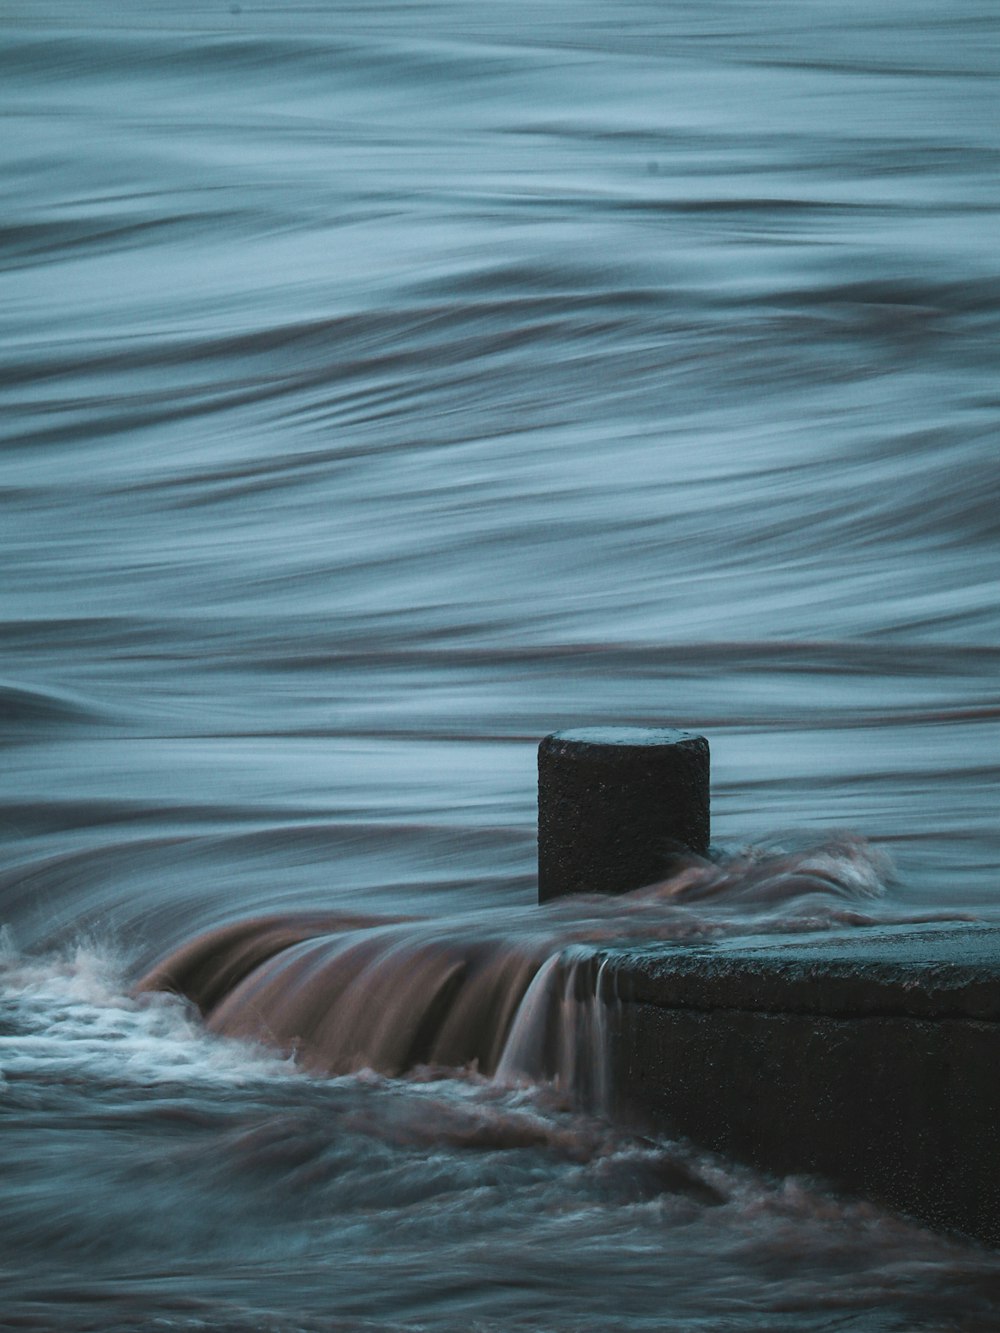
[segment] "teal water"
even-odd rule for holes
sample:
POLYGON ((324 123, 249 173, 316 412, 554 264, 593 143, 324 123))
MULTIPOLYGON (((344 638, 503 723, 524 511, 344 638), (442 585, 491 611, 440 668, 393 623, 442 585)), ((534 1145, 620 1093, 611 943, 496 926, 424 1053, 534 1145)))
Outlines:
MULTIPOLYGON (((833 839, 841 875, 872 875, 880 913, 994 914, 998 886, 998 611, 998 39, 994 6, 976 0, 776 3, 449 3, 253 5, 8 3, 0 52, 1 224, 0 918, 7 927, 0 1037, 4 1131, 0 1327, 46 1329, 430 1329, 992 1330, 997 1323, 996 1260, 800 1182, 770 1182, 576 1110, 548 1085, 497 1086, 480 1075, 305 1074, 282 1056, 211 1034, 176 1002, 132 997, 144 969, 204 931, 262 913, 328 912, 428 919, 441 940, 488 929, 513 943, 534 932, 534 749, 543 734, 572 725, 684 726, 712 740, 714 835, 724 854, 809 855, 833 839)), ((756 910, 736 886, 724 929, 756 910)))

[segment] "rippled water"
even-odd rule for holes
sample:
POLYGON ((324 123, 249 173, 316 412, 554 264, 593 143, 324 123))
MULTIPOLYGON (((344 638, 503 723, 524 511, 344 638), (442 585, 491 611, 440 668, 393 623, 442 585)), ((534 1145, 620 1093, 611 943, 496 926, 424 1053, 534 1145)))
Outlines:
POLYGON ((326 1075, 204 1027, 180 1001, 132 992, 142 974, 203 933, 254 917, 363 916, 376 934, 403 917, 441 949, 487 940, 530 961, 623 931, 620 919, 534 914, 534 746, 560 726, 685 725, 711 737, 722 897, 640 910, 646 933, 822 926, 845 914, 995 913, 999 852, 998 523, 999 145, 997 12, 987 0, 783 3, 417 0, 380 6, 9 1, 0 48, 2 502, 0 606, 0 916, 9 929, 0 1018, 4 1328, 117 1329, 996 1329, 997 1261, 800 1182, 771 1182, 572 1108, 564 1087, 434 1069, 326 1075), (801 861, 827 855, 854 906, 786 890, 801 861))

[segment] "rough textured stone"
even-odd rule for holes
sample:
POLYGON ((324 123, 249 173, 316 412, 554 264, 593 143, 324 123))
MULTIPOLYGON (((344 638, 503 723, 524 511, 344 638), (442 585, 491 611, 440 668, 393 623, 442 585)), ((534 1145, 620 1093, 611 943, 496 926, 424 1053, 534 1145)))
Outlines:
POLYGON ((611 1023, 611 1048, 617 1113, 778 1174, 813 1174, 933 1226, 1000 1247, 1000 927, 869 928, 837 936, 611 953, 607 962, 619 998, 611 1023))
POLYGON ((704 737, 681 731, 662 729, 615 728, 575 730, 551 734, 539 745, 539 902, 574 893, 623 893, 663 879, 672 857, 682 848, 704 854, 709 844, 709 746, 704 737))

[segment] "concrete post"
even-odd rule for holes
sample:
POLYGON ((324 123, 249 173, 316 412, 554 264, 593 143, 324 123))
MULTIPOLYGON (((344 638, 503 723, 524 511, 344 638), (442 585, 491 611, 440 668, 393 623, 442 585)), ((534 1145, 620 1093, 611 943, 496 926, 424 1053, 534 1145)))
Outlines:
POLYGON ((623 893, 662 879, 672 854, 682 849, 704 854, 709 844, 709 745, 703 736, 671 729, 587 728, 555 733, 541 741, 538 754, 539 783, 538 824, 539 902, 574 893, 623 893))

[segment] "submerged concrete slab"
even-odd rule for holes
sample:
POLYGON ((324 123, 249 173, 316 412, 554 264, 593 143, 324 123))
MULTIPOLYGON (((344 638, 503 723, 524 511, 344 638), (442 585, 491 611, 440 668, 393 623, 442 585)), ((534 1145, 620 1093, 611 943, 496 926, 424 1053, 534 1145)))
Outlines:
POLYGON ((948 925, 856 929, 843 933, 639 948, 611 953, 606 966, 620 1001, 613 1024, 613 1063, 618 1113, 775 1173, 816 1175, 931 1225, 1000 1246, 1000 926, 948 925))

